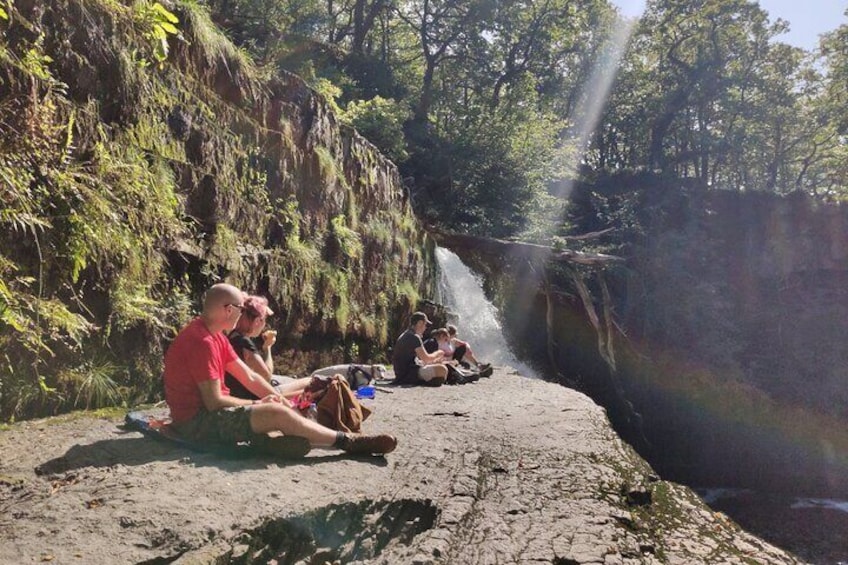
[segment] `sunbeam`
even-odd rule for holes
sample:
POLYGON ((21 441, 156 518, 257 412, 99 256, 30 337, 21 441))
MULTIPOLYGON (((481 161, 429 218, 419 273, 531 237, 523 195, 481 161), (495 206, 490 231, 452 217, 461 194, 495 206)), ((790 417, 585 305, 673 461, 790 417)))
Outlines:
MULTIPOLYGON (((583 160, 591 136, 595 130, 604 110, 612 87, 619 69, 619 65, 626 51, 630 39, 638 24, 638 18, 618 18, 616 27, 598 56, 589 78, 584 85, 579 98, 580 102, 575 113, 575 123, 568 143, 574 143, 576 147, 570 169, 575 171, 583 160)), ((574 181, 570 178, 556 184, 553 195, 566 200, 570 195, 574 181)))

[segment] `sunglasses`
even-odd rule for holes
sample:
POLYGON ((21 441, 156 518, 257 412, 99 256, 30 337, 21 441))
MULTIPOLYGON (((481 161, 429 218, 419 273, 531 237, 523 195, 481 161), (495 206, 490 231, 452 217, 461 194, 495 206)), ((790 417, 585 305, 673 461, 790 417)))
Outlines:
POLYGON ((240 305, 232 303, 227 303, 229 304, 225 304, 225 306, 231 306, 236 308, 240 311, 244 311, 245 307, 244 305, 240 305))

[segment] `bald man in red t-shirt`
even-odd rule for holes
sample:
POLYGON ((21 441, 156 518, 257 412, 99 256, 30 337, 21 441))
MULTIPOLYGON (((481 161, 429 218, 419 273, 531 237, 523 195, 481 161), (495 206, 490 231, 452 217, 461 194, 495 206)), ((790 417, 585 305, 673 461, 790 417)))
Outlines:
POLYGON ((352 454, 384 454, 393 451, 398 441, 391 435, 362 435, 334 431, 304 417, 285 402, 271 385, 248 367, 236 354, 223 332, 233 330, 244 306, 244 293, 230 284, 215 284, 205 295, 202 313, 181 331, 166 353, 164 379, 166 400, 171 410, 172 425, 181 434, 197 441, 227 444, 248 441, 268 451, 294 456, 303 456, 313 447, 336 447, 352 454), (231 396, 223 381, 227 371, 260 399, 252 401, 231 396), (284 438, 270 438, 269 432, 283 432, 284 438))

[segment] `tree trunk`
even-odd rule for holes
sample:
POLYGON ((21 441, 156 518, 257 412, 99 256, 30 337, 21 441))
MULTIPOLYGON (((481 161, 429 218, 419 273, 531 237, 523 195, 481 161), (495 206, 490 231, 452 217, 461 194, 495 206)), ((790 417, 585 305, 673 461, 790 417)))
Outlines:
POLYGON ((422 82, 422 89, 420 97, 414 113, 414 121, 419 124, 426 123, 428 119, 430 106, 432 105, 432 89, 435 67, 435 62, 428 57, 426 62, 426 66, 422 82))

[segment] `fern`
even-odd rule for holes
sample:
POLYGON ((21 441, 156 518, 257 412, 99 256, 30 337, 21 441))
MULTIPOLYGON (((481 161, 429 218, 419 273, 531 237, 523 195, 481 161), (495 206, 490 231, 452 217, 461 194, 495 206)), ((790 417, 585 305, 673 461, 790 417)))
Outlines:
POLYGON ((121 404, 124 400, 124 394, 115 379, 121 368, 109 360, 101 360, 93 362, 85 363, 77 368, 66 371, 60 375, 60 381, 68 388, 77 392, 73 403, 74 407, 82 407, 88 409, 121 404))

